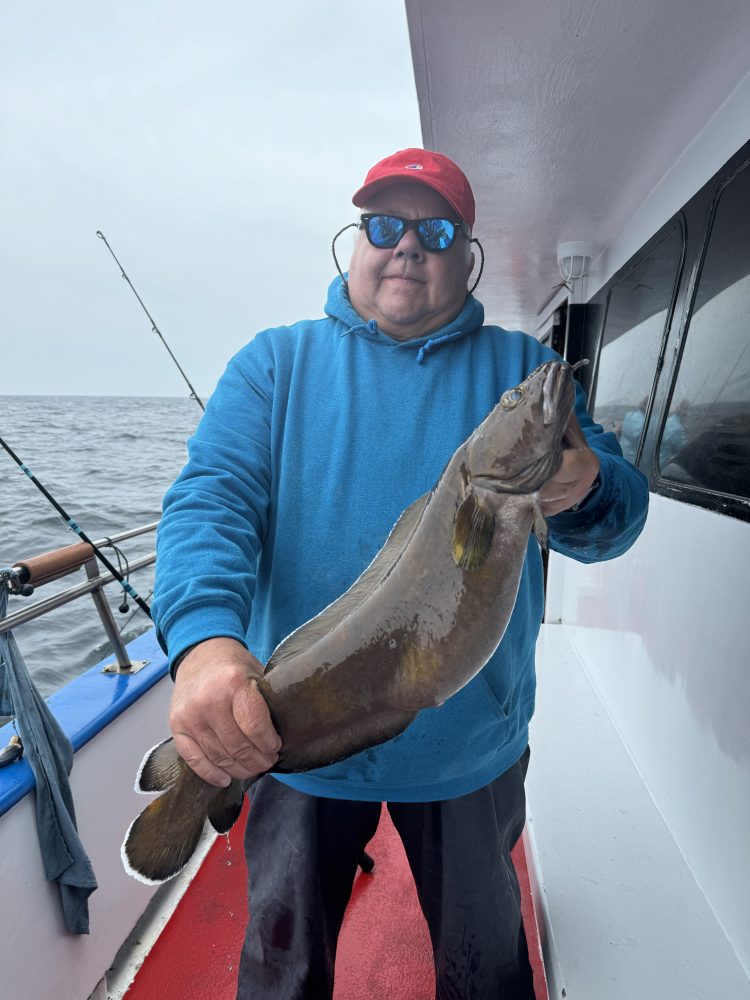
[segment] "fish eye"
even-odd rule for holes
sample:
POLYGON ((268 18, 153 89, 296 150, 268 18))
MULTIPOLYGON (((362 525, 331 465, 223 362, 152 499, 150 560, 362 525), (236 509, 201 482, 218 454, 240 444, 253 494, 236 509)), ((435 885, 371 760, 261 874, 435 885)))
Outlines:
POLYGON ((506 391, 502 396, 500 401, 502 408, 511 409, 517 405, 524 397, 524 390, 520 387, 516 387, 506 391))

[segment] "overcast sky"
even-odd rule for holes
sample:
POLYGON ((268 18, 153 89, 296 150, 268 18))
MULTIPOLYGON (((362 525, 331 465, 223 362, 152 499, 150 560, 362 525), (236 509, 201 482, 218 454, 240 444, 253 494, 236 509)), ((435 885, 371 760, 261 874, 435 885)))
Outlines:
MULTIPOLYGON (((231 2, 184 0, 114 4, 81 0, 68 4, 24 0, 22 4, 3 3, 0 23, 0 394, 182 395, 187 389, 96 231, 101 229, 199 394, 210 394, 229 357, 262 328, 322 315, 327 285, 335 273, 329 250, 332 234, 356 215, 350 199, 371 164, 399 148, 422 145, 403 0, 231 2)), ((345 267, 348 243, 341 241, 345 267)))

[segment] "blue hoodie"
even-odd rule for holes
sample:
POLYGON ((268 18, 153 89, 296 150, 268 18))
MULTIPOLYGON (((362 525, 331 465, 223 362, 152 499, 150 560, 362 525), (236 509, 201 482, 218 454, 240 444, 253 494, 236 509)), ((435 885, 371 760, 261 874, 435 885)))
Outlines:
MULTIPOLYGON (((230 361, 188 446, 189 461, 165 497, 160 527, 153 613, 160 642, 173 659, 188 646, 214 636, 231 636, 245 643, 262 663, 284 637, 341 595, 370 563, 403 509, 433 486, 450 456, 495 405, 502 393, 555 354, 528 335, 483 325, 484 307, 470 295, 455 320, 429 336, 399 343, 356 315, 340 277, 331 284, 324 318, 261 332, 230 361)), ((427 801, 464 795, 490 782, 518 759, 526 747, 535 694, 534 650, 543 611, 543 576, 539 545, 532 535, 512 618, 497 652, 477 677, 441 707, 423 711, 402 735, 340 763, 303 774, 276 777, 301 791, 330 797, 362 800, 427 801)), ((649 493, 644 477, 622 458, 616 438, 591 421, 579 387, 576 414, 601 464, 600 486, 578 509, 549 518, 550 547, 585 563, 615 557, 632 545, 645 521, 649 493)))

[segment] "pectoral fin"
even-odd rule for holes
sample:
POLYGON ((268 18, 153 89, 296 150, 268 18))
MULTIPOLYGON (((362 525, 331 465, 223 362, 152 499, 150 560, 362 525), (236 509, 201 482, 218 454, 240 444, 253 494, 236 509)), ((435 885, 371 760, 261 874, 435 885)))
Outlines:
POLYGON ((548 547, 548 533, 547 524, 538 501, 534 506, 534 516, 533 527, 534 533, 541 547, 546 550, 548 547))
POLYGON ((455 563, 461 568, 472 570, 481 566, 487 558, 495 528, 495 519, 494 512, 483 505, 472 489, 461 503, 457 511, 454 526, 452 549, 455 563))

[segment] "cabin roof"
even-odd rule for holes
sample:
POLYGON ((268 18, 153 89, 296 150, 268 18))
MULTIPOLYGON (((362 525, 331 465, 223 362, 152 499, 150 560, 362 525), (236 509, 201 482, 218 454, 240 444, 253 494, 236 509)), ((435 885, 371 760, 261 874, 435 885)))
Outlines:
POLYGON ((557 264, 557 245, 563 241, 593 240, 598 255, 614 240, 630 217, 750 70, 747 42, 750 32, 750 4, 745 0, 661 0, 655 5, 652 0, 540 0, 532 5, 519 0, 472 0, 467 5, 448 0, 405 0, 425 147, 445 152, 462 166, 474 186, 478 209, 475 233, 484 246, 488 263, 478 292, 491 322, 537 334, 549 311, 545 309, 561 280, 557 264))

